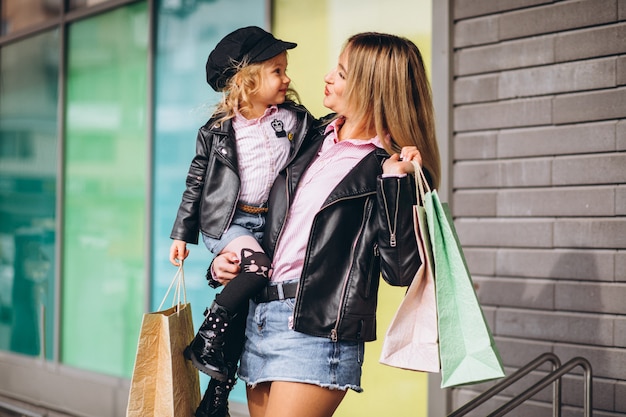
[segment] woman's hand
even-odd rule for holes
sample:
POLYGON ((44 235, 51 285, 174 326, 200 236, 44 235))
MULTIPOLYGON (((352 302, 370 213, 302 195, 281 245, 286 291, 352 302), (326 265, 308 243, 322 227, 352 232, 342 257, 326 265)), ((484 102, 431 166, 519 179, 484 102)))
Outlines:
POLYGON ((414 173, 415 170, 412 161, 416 161, 421 167, 422 163, 422 158, 420 153, 415 146, 404 146, 402 149, 400 154, 393 154, 383 164, 383 173, 386 174, 400 175, 405 174, 414 173))
POLYGON ((187 258, 189 254, 189 250, 186 247, 186 242, 179 240, 174 240, 170 248, 169 261, 175 266, 180 266, 180 262, 187 258))
POLYGON ((227 285, 229 281, 239 274, 240 270, 240 260, 234 252, 224 252, 215 257, 211 266, 214 279, 223 285, 227 285))

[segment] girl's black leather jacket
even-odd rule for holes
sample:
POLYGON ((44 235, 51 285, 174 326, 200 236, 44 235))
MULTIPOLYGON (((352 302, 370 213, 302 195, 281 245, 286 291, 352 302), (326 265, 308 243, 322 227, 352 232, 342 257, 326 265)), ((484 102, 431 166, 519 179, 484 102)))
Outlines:
MULTIPOLYGON (((382 178, 382 162, 390 156, 383 150, 377 148, 362 160, 333 190, 314 219, 295 301, 293 323, 295 330, 308 334, 338 340, 371 341, 376 339, 376 319, 377 297, 380 274, 390 284, 396 286, 408 286, 421 265, 413 223, 413 206, 415 202, 415 188, 412 176, 382 178)), ((278 176, 270 193, 269 206, 263 246, 272 258, 299 180, 324 141, 322 131, 319 127, 311 140, 307 140, 296 159, 278 176)))
MULTIPOLYGON (((213 238, 220 238, 231 222, 237 205, 240 187, 235 137, 231 120, 216 124, 217 117, 213 117, 199 129, 196 142, 196 154, 190 165, 186 180, 186 185, 170 237, 197 245, 200 231, 213 238)), ((291 141, 291 151, 288 164, 297 153, 314 121, 313 117, 304 107, 291 102, 286 102, 278 106, 296 112, 298 122, 291 141)))

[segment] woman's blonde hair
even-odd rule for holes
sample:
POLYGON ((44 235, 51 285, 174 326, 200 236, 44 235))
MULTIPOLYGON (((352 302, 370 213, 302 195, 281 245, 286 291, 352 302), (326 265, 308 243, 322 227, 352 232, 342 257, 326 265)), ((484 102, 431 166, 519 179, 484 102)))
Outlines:
MULTIPOLYGON (((262 62, 249 64, 245 61, 237 65, 236 72, 227 82, 225 87, 222 92, 222 97, 216 108, 215 113, 220 115, 218 122, 222 122, 235 117, 235 111, 238 110, 241 114, 246 115, 251 107, 249 98, 261 89, 263 80, 262 73, 263 68, 272 64, 279 55, 262 62)), ((290 87, 287 91, 286 100, 299 102, 299 98, 297 92, 290 87)))
POLYGON ((347 57, 348 73, 344 95, 352 117, 361 121, 365 129, 374 129, 389 154, 397 153, 405 146, 416 146, 421 154, 424 168, 430 173, 434 188, 438 186, 441 175, 440 156, 435 131, 434 114, 431 90, 420 51, 414 43, 405 38, 387 34, 368 32, 355 35, 349 38, 344 48, 347 57), (391 140, 385 140, 388 134, 391 140))

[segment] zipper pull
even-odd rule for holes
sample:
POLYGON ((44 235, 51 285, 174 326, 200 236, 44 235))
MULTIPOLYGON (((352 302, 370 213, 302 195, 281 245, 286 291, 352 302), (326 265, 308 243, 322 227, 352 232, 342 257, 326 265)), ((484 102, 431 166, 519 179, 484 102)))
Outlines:
POLYGON ((396 235, 395 233, 391 233, 390 238, 390 246, 392 247, 396 247, 396 235))
POLYGON ((336 329, 332 329, 331 332, 330 337, 331 335, 331 341, 333 342, 337 342, 338 338, 337 335, 337 331, 336 329))

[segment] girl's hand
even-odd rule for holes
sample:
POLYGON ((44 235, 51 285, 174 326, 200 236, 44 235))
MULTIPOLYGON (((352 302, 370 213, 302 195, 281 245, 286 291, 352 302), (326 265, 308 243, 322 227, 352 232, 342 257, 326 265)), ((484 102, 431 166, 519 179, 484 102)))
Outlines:
POLYGON ((169 261, 175 266, 179 267, 181 261, 187 258, 189 254, 189 250, 186 247, 186 242, 179 240, 174 240, 170 248, 169 261))
POLYGON ((240 270, 240 261, 237 255, 233 252, 224 252, 215 257, 211 265, 213 278, 223 285, 227 285, 229 281, 239 274, 240 270))
POLYGON ((400 175, 405 174, 414 173, 415 169, 411 161, 416 161, 421 167, 422 163, 422 159, 419 150, 414 146, 407 146, 402 148, 401 153, 391 155, 383 164, 383 173, 386 174, 400 175))

